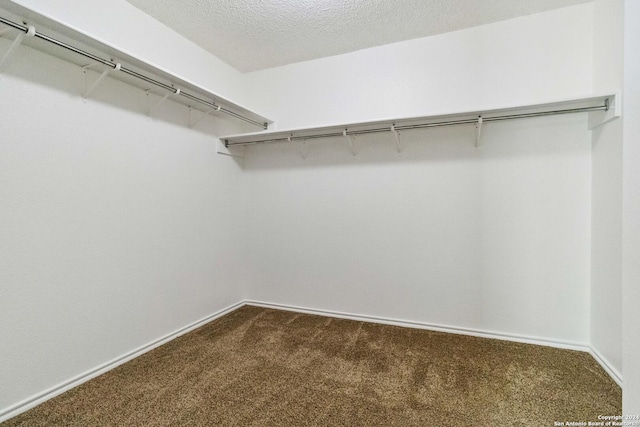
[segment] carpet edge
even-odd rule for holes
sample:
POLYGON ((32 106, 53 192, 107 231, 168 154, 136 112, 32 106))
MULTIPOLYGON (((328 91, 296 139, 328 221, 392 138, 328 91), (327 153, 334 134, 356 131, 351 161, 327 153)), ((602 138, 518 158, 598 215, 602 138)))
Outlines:
POLYGON ((552 347, 589 353, 618 386, 622 387, 622 376, 616 369, 612 367, 604 357, 588 343, 578 343, 566 341, 559 341, 521 335, 500 333, 496 332, 470 328, 453 327, 441 325, 376 316, 364 315, 290 305, 253 300, 244 300, 245 305, 297 312, 367 322, 428 330, 508 341, 552 347))
POLYGON ((90 380, 150 351, 202 326, 214 320, 232 312, 246 305, 246 301, 242 300, 183 327, 107 362, 63 382, 4 409, 0 409, 0 423, 8 420, 34 407, 90 380))

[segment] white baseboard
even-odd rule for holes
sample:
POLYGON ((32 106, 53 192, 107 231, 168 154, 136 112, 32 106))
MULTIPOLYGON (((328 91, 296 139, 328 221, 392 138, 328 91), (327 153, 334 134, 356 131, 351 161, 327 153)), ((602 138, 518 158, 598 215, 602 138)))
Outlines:
POLYGON ((0 423, 20 414, 46 401, 88 381, 133 359, 170 341, 220 317, 245 305, 243 300, 175 331, 136 349, 77 376, 29 398, 10 407, 0 410, 0 423))
POLYGON ((622 388, 622 376, 620 372, 616 369, 613 366, 606 357, 605 357, 598 351, 594 348, 590 346, 590 353, 594 359, 598 362, 611 378, 622 388))
POLYGON ((604 356, 588 344, 544 339, 537 337, 530 337, 522 335, 508 334, 468 328, 453 327, 433 324, 382 317, 356 314, 288 305, 284 304, 245 300, 244 304, 262 307, 339 318, 375 323, 422 329, 450 333, 517 342, 587 352, 596 360, 613 380, 622 388, 622 376, 608 361, 604 356))
POLYGON ((486 338, 553 347, 584 352, 590 352, 590 348, 588 344, 565 341, 558 341, 535 337, 475 329, 471 328, 457 327, 405 320, 383 317, 348 313, 319 309, 256 301, 246 300, 244 304, 256 306, 325 316, 374 323, 421 329, 486 338))
POLYGON ((622 388, 622 378, 619 372, 596 350, 587 344, 553 340, 467 328, 455 327, 375 316, 354 314, 335 311, 256 301, 252 300, 244 300, 208 316, 97 367, 60 384, 33 396, 8 408, 0 410, 0 423, 20 414, 70 389, 80 385, 141 355, 201 326, 246 305, 262 307, 359 321, 413 328, 502 340, 587 352, 596 360, 618 385, 622 388))

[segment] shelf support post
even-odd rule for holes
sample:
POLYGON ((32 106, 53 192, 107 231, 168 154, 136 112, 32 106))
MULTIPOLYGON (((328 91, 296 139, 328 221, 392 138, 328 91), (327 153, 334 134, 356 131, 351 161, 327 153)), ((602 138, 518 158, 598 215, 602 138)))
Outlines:
MULTIPOLYGON (((307 153, 306 140, 304 139, 299 139, 298 142, 298 148, 301 156, 303 160, 307 160, 307 153)), ((291 134, 291 135, 287 137, 288 142, 293 142, 293 134, 291 134)))
POLYGON ((400 153, 402 152, 402 148, 400 142, 399 133, 395 128, 395 124, 393 124, 390 129, 394 137, 394 142, 395 142, 398 153, 400 153))
POLYGON ((483 120, 482 116, 478 116, 478 120, 476 126, 476 135, 475 148, 478 148, 480 145, 483 120))
MULTIPOLYGON (((120 71, 121 67, 121 63, 117 63, 115 67, 116 68, 110 69, 112 68, 106 68, 94 83, 85 93, 83 97, 84 100, 86 101, 89 96, 100 84, 107 76, 111 71, 120 71)), ((87 67, 85 67, 85 71, 87 67)))
POLYGON ((176 89, 175 92, 167 92, 164 96, 164 97, 160 99, 161 100, 154 105, 150 106, 148 113, 148 116, 151 116, 152 112, 155 110, 168 99, 169 96, 173 94, 178 95, 179 95, 181 91, 180 89, 176 89))
POLYGON ((8 62, 22 42, 25 37, 32 37, 35 35, 36 31, 34 26, 29 26, 27 33, 20 32, 16 37, 12 43, 7 51, 0 60, 0 73, 4 72, 6 66, 8 62))
POLYGON ((202 115, 192 122, 191 117, 193 109, 190 106, 189 111, 189 128, 192 128, 203 119, 210 114, 215 111, 219 111, 221 110, 221 106, 216 106, 215 108, 211 108, 204 111, 202 115))
POLYGON ((347 130, 346 128, 343 132, 343 135, 346 139, 351 149, 352 155, 355 157, 357 154, 355 149, 355 145, 353 140, 353 136, 347 134, 347 130))

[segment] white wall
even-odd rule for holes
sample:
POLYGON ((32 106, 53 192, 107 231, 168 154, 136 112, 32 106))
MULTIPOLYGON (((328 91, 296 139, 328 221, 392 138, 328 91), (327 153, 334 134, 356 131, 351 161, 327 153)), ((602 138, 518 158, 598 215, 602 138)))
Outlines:
MULTIPOLYGON (((309 159, 303 161, 294 145, 256 146, 248 151, 243 178, 250 193, 249 227, 251 263, 254 269, 252 297, 263 301, 454 326, 575 343, 588 343, 590 263, 590 137, 584 117, 564 117, 486 125, 483 149, 473 149, 474 127, 408 132, 402 137, 407 150, 397 156, 389 134, 360 138, 360 154, 354 159, 343 140, 309 142, 309 159)), ((275 108, 270 113, 284 127, 416 114, 539 101, 592 92, 592 5, 588 4, 485 26, 250 74, 266 101, 275 108)))
POLYGON ((623 408, 625 414, 640 415, 640 335, 640 278, 640 167, 640 123, 637 119, 640 115, 640 28, 637 24, 640 20, 640 2, 633 0, 625 0, 624 37, 624 111, 623 148, 624 152, 623 169, 623 327, 623 354, 624 376, 623 408))
POLYGON ((571 96, 580 96, 591 93, 592 43, 593 20, 591 3, 576 6, 445 34, 367 49, 347 54, 250 73, 246 76, 252 92, 259 94, 254 106, 274 120, 278 128, 364 121, 380 118, 426 115, 548 101, 571 96))
MULTIPOLYGON (((622 120, 616 120, 594 129, 592 136, 592 246, 591 269, 592 274, 591 295, 591 330, 590 339, 592 348, 620 375, 622 371, 622 314, 621 310, 622 296, 622 120)), ((621 91, 623 82, 623 23, 624 17, 622 0, 599 0, 594 3, 594 20, 593 85, 594 93, 612 93, 621 91)))
POLYGON ((253 147, 247 156, 243 178, 251 201, 248 225, 251 238, 249 264, 254 269, 252 298, 260 301, 436 324, 582 344, 588 343, 590 215, 590 146, 585 117, 565 117, 487 125, 482 149, 474 149, 474 127, 407 132, 403 136, 404 152, 398 156, 389 135, 369 136, 360 146, 360 153, 354 159, 343 140, 309 143, 308 159, 303 161, 295 146, 285 144, 253 147))
MULTIPOLYGON (((85 82, 80 68, 23 46, 0 78, 0 284, 0 413, 24 400, 242 300, 245 296, 242 278, 242 200, 238 191, 240 169, 233 159, 216 154, 215 134, 240 131, 229 121, 204 119, 194 130, 187 127, 188 108, 168 101, 161 106, 153 120, 145 115, 145 92, 109 78, 85 104, 80 97, 85 82)), ((0 38, 0 52, 5 52, 11 42, 0 38)))

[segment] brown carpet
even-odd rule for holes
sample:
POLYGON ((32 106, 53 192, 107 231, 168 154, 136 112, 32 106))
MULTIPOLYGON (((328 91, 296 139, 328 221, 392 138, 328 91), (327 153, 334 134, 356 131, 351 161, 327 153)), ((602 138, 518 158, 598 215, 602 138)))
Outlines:
POLYGON ((57 397, 7 422, 6 426, 158 426, 162 425, 285 426, 553 426, 555 421, 596 421, 598 415, 621 414, 621 391, 589 354, 553 348, 309 315, 246 306, 204 326, 57 397))

